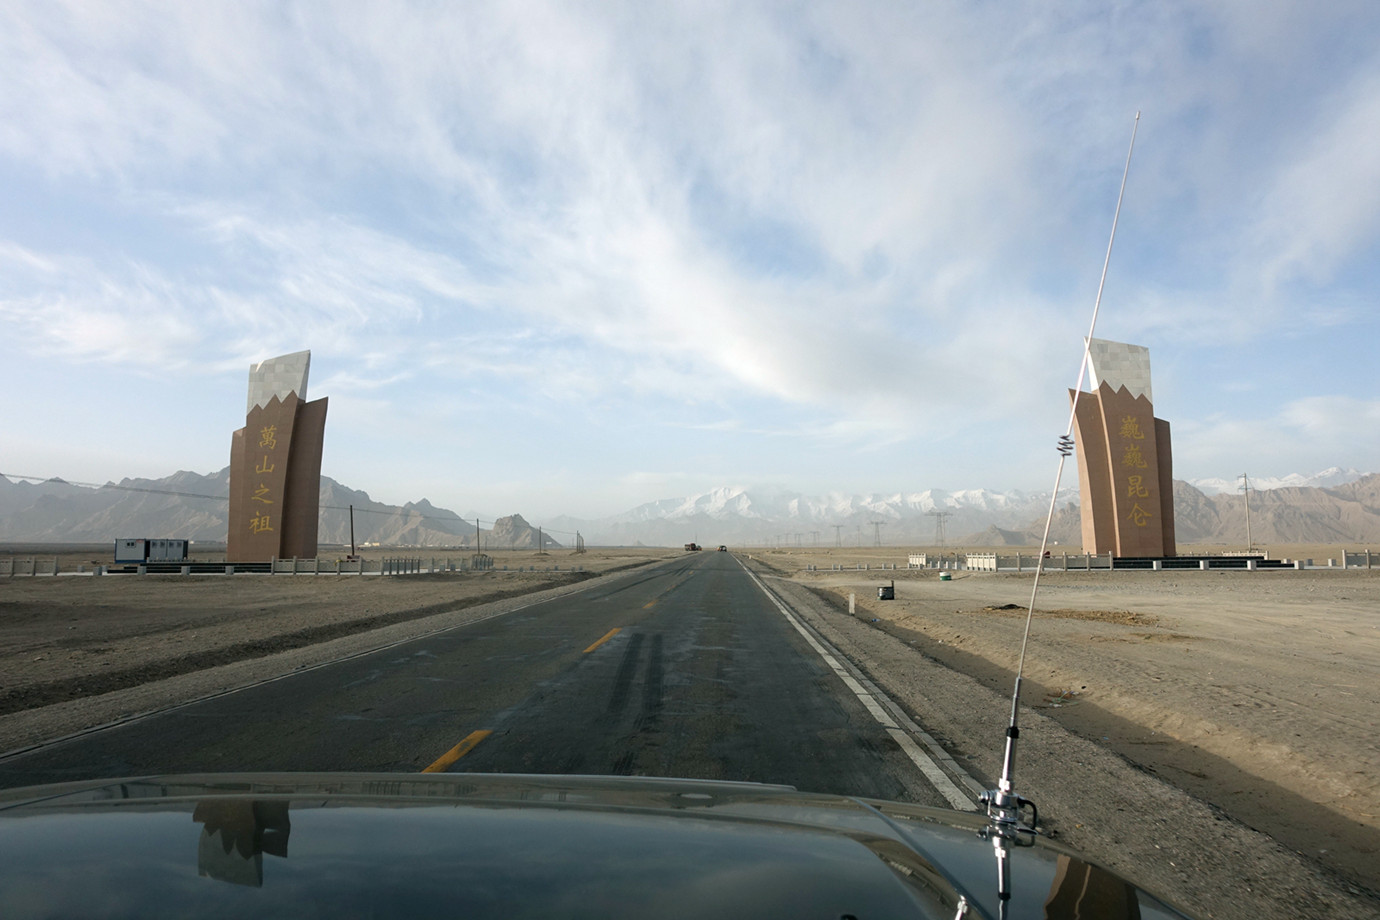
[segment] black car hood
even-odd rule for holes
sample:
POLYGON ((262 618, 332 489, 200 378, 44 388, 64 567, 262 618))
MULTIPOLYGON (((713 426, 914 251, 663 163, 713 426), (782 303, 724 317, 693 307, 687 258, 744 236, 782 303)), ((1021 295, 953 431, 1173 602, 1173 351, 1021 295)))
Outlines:
POLYGON ((1012 898, 1000 913, 993 845, 976 834, 986 821, 978 815, 843 797, 802 794, 788 787, 646 778, 451 774, 257 774, 155 777, 0 791, 0 904, 6 917, 401 917, 846 917, 1175 918, 1184 916, 1109 872, 1041 839, 1012 853, 1012 898))

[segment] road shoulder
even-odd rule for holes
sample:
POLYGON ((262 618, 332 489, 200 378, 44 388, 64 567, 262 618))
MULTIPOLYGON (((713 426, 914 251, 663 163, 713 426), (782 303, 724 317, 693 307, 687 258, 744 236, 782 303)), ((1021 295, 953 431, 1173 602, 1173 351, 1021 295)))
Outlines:
MULTIPOLYGON (((1139 770, 1119 756, 1069 732, 1050 719, 1023 706, 1016 775, 1018 793, 1037 802, 1043 822, 1060 840, 1153 891, 1158 891, 1203 916, 1257 920, 1263 917, 1380 917, 1380 900, 1165 782, 1139 770)), ((896 700, 967 769, 991 786, 999 772, 1010 698, 929 658, 899 640, 841 612, 796 581, 759 572, 801 618, 896 700)))

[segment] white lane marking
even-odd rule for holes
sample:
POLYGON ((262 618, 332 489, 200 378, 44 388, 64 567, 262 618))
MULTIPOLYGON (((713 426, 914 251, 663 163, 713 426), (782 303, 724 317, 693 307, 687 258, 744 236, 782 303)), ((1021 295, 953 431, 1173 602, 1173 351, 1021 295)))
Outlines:
MULTIPOLYGON (((896 721, 878 699, 881 690, 870 691, 864 688, 840 662, 834 652, 813 635, 783 603, 773 594, 757 576, 740 561, 744 570, 788 621, 853 693, 935 788, 957 810, 975 810, 975 804, 917 744, 911 736, 898 725, 896 721)), ((883 696, 886 703, 892 705, 891 701, 883 696)))

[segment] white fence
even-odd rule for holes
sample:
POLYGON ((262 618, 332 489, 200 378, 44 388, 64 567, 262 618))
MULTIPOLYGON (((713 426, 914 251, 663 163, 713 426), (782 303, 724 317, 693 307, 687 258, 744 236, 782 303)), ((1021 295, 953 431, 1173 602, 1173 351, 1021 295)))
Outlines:
POLYGON ((398 575, 484 571, 503 573, 539 572, 552 573, 584 572, 584 566, 556 565, 500 566, 494 564, 492 556, 483 555, 452 558, 391 557, 370 560, 361 558, 353 560, 313 558, 278 559, 250 566, 220 562, 205 562, 170 564, 165 566, 135 565, 64 564, 57 557, 0 557, 0 578, 116 574, 130 573, 145 574, 218 575, 226 574, 345 575, 398 575))
MULTIPOLYGON (((994 553, 957 553, 945 555, 909 554, 908 568, 929 568, 994 572, 1001 571, 1034 572, 1038 566, 1039 554, 1027 553, 1004 554, 994 553)), ((1080 571, 1112 568, 1112 554, 1065 554, 1047 556, 1044 566, 1045 570, 1080 571)))

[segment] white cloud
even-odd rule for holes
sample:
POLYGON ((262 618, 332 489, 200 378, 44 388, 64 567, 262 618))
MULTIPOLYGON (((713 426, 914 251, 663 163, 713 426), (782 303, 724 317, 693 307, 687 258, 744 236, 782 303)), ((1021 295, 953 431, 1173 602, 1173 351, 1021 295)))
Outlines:
POLYGON ((1254 475, 1277 476, 1320 470, 1338 465, 1367 469, 1380 468, 1380 400, 1335 395, 1306 397, 1288 402, 1273 415, 1261 418, 1234 417, 1222 414, 1174 426, 1175 477, 1191 479, 1232 475, 1231 470, 1248 469, 1254 475))
MULTIPOLYGON (((1165 347, 1190 337, 1206 357, 1274 348, 1272 323, 1297 314, 1353 334, 1372 303, 1380 173, 1365 147, 1380 120, 1376 15, 1363 4, 1339 5, 1332 20, 1290 4, 960 5, 474 3, 440 10, 346 2, 323 8, 135 3, 10 5, 0 19, 0 181, 33 189, 32 214, 0 216, 0 307, 19 348, 82 363, 145 363, 238 378, 249 360, 310 346, 331 387, 371 400, 360 427, 417 393, 519 414, 580 414, 594 425, 653 417, 668 430, 734 435, 732 449, 797 464, 802 442, 840 457, 943 443, 1013 453, 1029 430, 1063 425, 1134 110, 1146 110, 1099 334, 1165 347)), ((1266 422, 1178 423, 1198 457, 1230 453, 1222 432, 1258 438, 1304 429, 1283 416, 1266 422)), ((1366 448, 1326 414, 1321 428, 1339 452, 1366 448)))
POLYGON ((1265 260, 1260 272, 1267 290, 1300 277, 1311 282, 1326 281, 1346 258, 1373 248, 1380 223, 1380 159, 1375 156, 1375 145, 1380 139, 1380 68, 1357 77, 1332 104, 1325 106, 1294 159, 1282 168, 1262 201, 1259 245, 1265 260))

